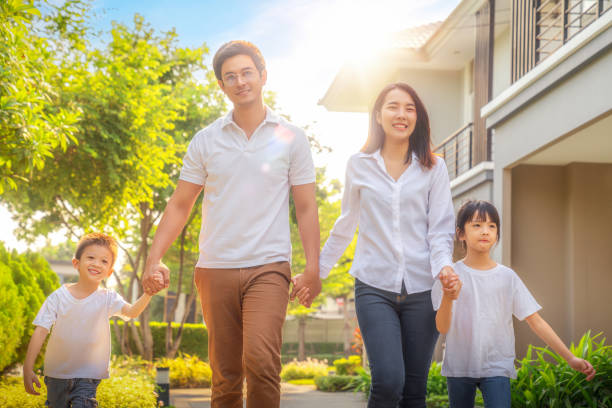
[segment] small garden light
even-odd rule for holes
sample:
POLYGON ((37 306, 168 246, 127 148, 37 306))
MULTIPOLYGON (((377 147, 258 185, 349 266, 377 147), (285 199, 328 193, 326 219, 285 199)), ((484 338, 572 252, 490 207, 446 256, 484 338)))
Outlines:
POLYGON ((169 367, 156 367, 156 381, 158 397, 158 404, 162 406, 169 406, 170 403, 169 398, 170 381, 169 380, 169 367))

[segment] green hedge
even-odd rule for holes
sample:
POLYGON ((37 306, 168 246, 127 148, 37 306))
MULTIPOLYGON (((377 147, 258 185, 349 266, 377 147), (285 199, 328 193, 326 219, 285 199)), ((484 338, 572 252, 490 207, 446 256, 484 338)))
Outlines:
POLYGON ((0 372, 7 370, 17 363, 23 361, 31 335, 34 329, 32 323, 46 297, 59 286, 59 280, 57 276, 52 270, 46 260, 37 254, 28 252, 20 254, 15 251, 8 251, 0 241, 0 351, 0 372))
MULTIPOLYGON (((330 355, 343 354, 344 352, 344 347, 343 343, 329 342, 331 343, 316 343, 305 343, 305 350, 308 355, 311 356, 314 354, 326 354, 330 355)), ((288 342, 282 344, 282 354, 297 354, 299 344, 295 342, 288 342)))
MULTIPOLYGON (((305 355, 313 359, 322 360, 327 360, 330 364, 337 359, 344 358, 344 347, 343 343, 329 342, 331 343, 305 343, 305 355)), ((283 343, 281 351, 281 355, 282 363, 284 364, 298 358, 298 343, 292 342, 283 343)))
MULTIPOLYGON (((198 356, 202 361, 208 361, 208 332, 206 326, 202 324, 193 324, 185 323, 183 331, 182 340, 178 351, 185 354, 198 356)), ((166 356, 165 343, 166 323, 160 322, 150 322, 149 325, 151 329, 154 345, 154 358, 161 358, 166 356)), ((117 355, 121 355, 121 348, 115 336, 114 320, 111 320, 112 354, 117 355)), ((136 354, 138 350, 130 336, 131 346, 131 350, 136 354)), ((173 332, 175 336, 180 325, 172 322, 173 332)), ((121 319, 118 323, 121 329, 124 323, 121 319)), ((137 321, 133 323, 138 326, 141 324, 137 321)))

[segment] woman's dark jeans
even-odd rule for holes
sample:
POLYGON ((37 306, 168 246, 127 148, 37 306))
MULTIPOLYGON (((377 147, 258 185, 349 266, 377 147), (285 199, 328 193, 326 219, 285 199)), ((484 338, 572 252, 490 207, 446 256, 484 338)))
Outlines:
POLYGON ((368 408, 426 407, 426 385, 434 348, 439 334, 435 325, 435 314, 431 299, 431 291, 422 292, 408 295, 403 286, 401 295, 372 287, 356 279, 355 290, 356 313, 370 364, 372 379, 368 408))

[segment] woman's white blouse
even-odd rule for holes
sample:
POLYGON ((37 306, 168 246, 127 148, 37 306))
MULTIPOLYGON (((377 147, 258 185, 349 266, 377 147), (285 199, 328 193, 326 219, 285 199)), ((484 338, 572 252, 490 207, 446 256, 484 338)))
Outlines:
POLYGON ((431 290, 435 278, 443 267, 452 265, 452 255, 454 228, 454 213, 447 169, 443 159, 437 157, 432 169, 424 169, 414 154, 409 166, 396 182, 387 172, 379 150, 371 154, 359 153, 352 156, 347 163, 345 186, 340 214, 320 255, 320 277, 326 278, 353 238, 357 225, 359 229, 357 245, 350 272, 354 277, 371 286, 400 294, 403 281, 408 294, 431 290))

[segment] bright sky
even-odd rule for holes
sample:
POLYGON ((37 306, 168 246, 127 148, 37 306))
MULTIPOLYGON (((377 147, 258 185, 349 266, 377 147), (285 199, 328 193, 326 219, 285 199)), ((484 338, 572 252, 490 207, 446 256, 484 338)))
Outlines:
MULTIPOLYGON (((158 32, 175 28, 181 45, 195 47, 205 42, 210 50, 209 63, 217 48, 225 42, 236 39, 249 40, 259 47, 266 60, 268 72, 267 89, 277 92, 279 109, 290 115, 296 125, 309 125, 322 144, 331 147, 332 153, 315 157, 315 164, 327 166, 328 178, 337 178, 343 181, 345 164, 350 155, 358 151, 365 141, 368 123, 367 114, 330 112, 318 104, 344 62, 364 50, 370 53, 385 46, 381 38, 385 35, 411 27, 445 19, 460 0, 380 0, 375 2, 370 0, 263 0, 259 1, 165 0, 132 1, 120 0, 96 0, 94 4, 96 13, 95 27, 102 30, 109 30, 111 20, 131 24, 134 13, 140 13, 158 32)), ((12 234, 15 226, 6 210, 0 207, 0 239, 12 248, 25 249, 26 245, 15 240, 12 234)), ((62 235, 55 235, 53 241, 61 241, 62 235)))

